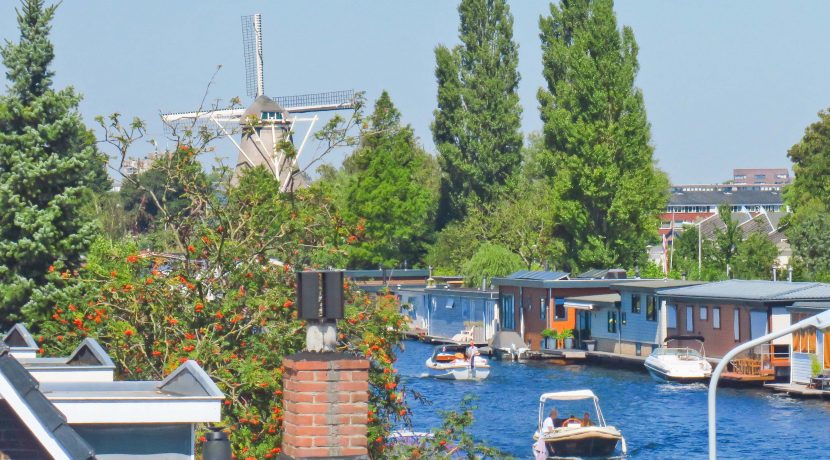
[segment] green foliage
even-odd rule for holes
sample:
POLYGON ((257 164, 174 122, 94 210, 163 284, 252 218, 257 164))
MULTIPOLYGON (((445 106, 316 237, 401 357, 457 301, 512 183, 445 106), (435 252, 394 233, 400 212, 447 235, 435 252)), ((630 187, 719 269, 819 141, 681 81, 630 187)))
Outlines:
POLYGON ((521 258, 506 248, 492 244, 486 243, 481 245, 474 255, 464 266, 463 270, 466 284, 473 287, 480 286, 483 279, 490 279, 494 277, 507 275, 523 268, 523 264, 521 258))
POLYGON ((718 212, 720 219, 725 223, 725 228, 721 230, 716 231, 714 240, 715 244, 715 258, 719 266, 725 271, 728 265, 733 271, 735 267, 733 260, 738 251, 738 247, 743 238, 743 234, 739 228, 739 222, 732 217, 731 206, 725 203, 718 206, 718 212))
POLYGON ((823 212, 813 212, 809 213, 801 211, 795 214, 786 232, 794 252, 798 257, 797 264, 803 269, 803 278, 817 280, 826 278, 830 271, 830 232, 830 215, 823 212))
MULTIPOLYGON (((342 184, 342 197, 339 201, 345 221, 356 228, 356 233, 350 236, 349 267, 366 268, 378 266, 399 267, 406 261, 412 266, 420 262, 432 237, 437 201, 437 166, 433 158, 418 146, 411 127, 401 125, 400 114, 384 91, 375 105, 374 113, 367 119, 368 127, 362 134, 362 145, 345 160, 341 179, 329 176, 329 181, 342 184)), ((341 193, 329 185, 328 190, 334 194, 341 193)))
POLYGON ((436 242, 430 249, 427 260, 433 266, 456 273, 463 271, 465 263, 473 256, 482 244, 489 243, 501 246, 520 257, 524 268, 538 267, 547 262, 558 261, 565 250, 559 241, 549 237, 552 228, 550 212, 545 206, 539 206, 539 202, 546 199, 548 189, 542 181, 529 182, 522 179, 514 192, 503 196, 500 200, 483 206, 470 208, 464 220, 451 223, 436 235, 436 242))
POLYGON ((73 270, 80 266, 82 258, 96 231, 88 205, 92 192, 107 190, 110 184, 105 171, 106 158, 96 151, 94 135, 85 127, 77 109, 80 98, 70 87, 57 92, 52 89, 53 73, 50 68, 54 55, 53 46, 49 40, 50 25, 56 6, 45 7, 42 0, 25 0, 17 14, 21 40, 17 43, 8 42, 0 51, 9 81, 7 94, 0 97, 0 206, 4 210, 0 222, 0 321, 0 327, 7 326, 21 319, 21 308, 27 319, 42 317, 50 305, 50 297, 59 291, 49 274, 56 269, 73 270))
POLYGON ((784 191, 785 202, 792 208, 793 213, 788 220, 787 237, 793 249, 794 263, 801 273, 798 278, 808 280, 822 280, 830 278, 830 246, 828 246, 828 230, 830 230, 830 220, 827 216, 827 211, 830 207, 830 181, 826 180, 830 172, 830 114, 825 110, 818 113, 819 120, 806 128, 803 138, 788 151, 788 156, 793 162, 794 180, 784 191))
POLYGON ((734 260, 735 274, 735 278, 746 279, 771 279, 771 271, 778 255, 778 249, 764 234, 758 233, 752 233, 739 243, 736 256, 734 260))
POLYGON ((811 373, 812 377, 816 377, 823 372, 823 367, 817 356, 814 354, 810 354, 811 364, 811 373))
POLYGON ((482 443, 476 441, 468 431, 474 420, 473 412, 477 409, 473 404, 475 397, 468 393, 462 400, 458 410, 450 411, 441 411, 443 419, 441 427, 435 428, 431 431, 431 436, 423 438, 417 445, 393 444, 384 452, 384 458, 390 460, 412 460, 416 459, 445 460, 464 458, 471 460, 482 459, 508 459, 512 457, 482 443), (464 453, 462 457, 460 452, 464 453))
POLYGON ((816 206, 827 208, 830 203, 830 183, 827 179, 830 174, 830 114, 825 110, 818 113, 819 120, 806 128, 803 138, 796 144, 791 147, 787 154, 792 161, 795 178, 792 183, 786 188, 785 197, 787 204, 791 206, 796 215, 806 207, 815 210, 816 206))
POLYGON ((488 203, 499 196, 521 163, 522 136, 520 132, 521 110, 517 89, 520 78, 517 68, 518 60, 518 47, 512 40, 513 17, 505 0, 462 0, 458 8, 460 17, 459 36, 462 44, 451 49, 440 44, 436 49, 436 75, 438 86, 438 103, 432 130, 442 169, 441 184, 441 200, 438 218, 439 228, 464 217, 471 203, 488 203))
POLYGON ((538 169, 551 180, 552 192, 548 200, 553 209, 553 237, 561 241, 565 252, 563 267, 573 272, 589 267, 633 266, 644 262, 646 245, 656 239, 659 215, 668 200, 668 179, 656 166, 650 141, 650 126, 647 119, 641 91, 634 86, 638 68, 637 57, 638 48, 632 31, 628 26, 618 31, 612 0, 593 0, 550 5, 551 16, 540 19, 544 72, 548 87, 538 92, 547 151, 537 159, 538 169))
MULTIPOLYGON (((237 186, 230 187, 230 173, 208 182, 194 158, 208 147, 183 141, 161 169, 172 181, 188 184, 184 197, 188 203, 203 203, 169 224, 184 249, 176 254, 155 249, 140 251, 136 240, 98 241, 81 271, 60 276, 68 286, 47 322, 39 324, 41 346, 50 354, 66 353, 84 337, 94 337, 107 347, 123 379, 160 379, 187 359, 197 360, 227 396, 223 406, 223 427, 230 435, 235 453, 262 459, 279 453, 282 429, 282 359, 303 348, 305 323, 297 320, 293 305, 295 270, 330 263, 333 257, 344 257, 347 237, 353 233, 315 189, 304 189, 291 194, 281 193, 278 181, 261 166, 239 175, 237 186)), ((370 444, 370 451, 377 454, 390 427, 409 417, 399 379, 392 367, 403 324, 395 298, 387 295, 372 299, 347 287, 346 319, 339 323, 338 349, 373 360, 370 376, 370 435, 381 440, 370 444)))

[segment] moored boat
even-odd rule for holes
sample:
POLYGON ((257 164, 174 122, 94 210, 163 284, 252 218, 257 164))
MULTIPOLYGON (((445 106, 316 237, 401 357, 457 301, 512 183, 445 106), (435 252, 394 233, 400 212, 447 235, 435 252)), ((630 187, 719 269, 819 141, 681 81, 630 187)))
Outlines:
POLYGON ((479 356, 474 356, 472 366, 466 355, 468 345, 456 345, 448 344, 436 347, 431 357, 426 360, 426 366, 432 371, 431 376, 439 379, 458 380, 481 380, 487 378, 490 372, 490 367, 487 360, 479 356))
POLYGON ((538 428, 534 435, 534 454, 548 459, 569 458, 606 458, 615 456, 619 442, 621 455, 625 455, 627 451, 625 439, 616 427, 607 425, 600 409, 597 396, 590 390, 576 390, 559 392, 545 393, 540 396, 538 424, 538 428), (556 407, 552 409, 549 417, 545 419, 547 401, 571 402, 570 406, 575 402, 582 402, 579 412, 570 407, 572 414, 583 412, 582 419, 572 415, 567 418, 558 419, 556 407), (590 412, 594 412, 594 418, 590 418, 590 412))
POLYGON ((697 336, 670 336, 665 339, 667 345, 670 341, 685 340, 692 340, 697 341, 701 344, 700 351, 687 347, 663 347, 655 349, 646 359, 644 364, 652 378, 659 382, 693 383, 707 381, 711 375, 712 368, 710 363, 706 360, 703 350, 703 337, 697 336))

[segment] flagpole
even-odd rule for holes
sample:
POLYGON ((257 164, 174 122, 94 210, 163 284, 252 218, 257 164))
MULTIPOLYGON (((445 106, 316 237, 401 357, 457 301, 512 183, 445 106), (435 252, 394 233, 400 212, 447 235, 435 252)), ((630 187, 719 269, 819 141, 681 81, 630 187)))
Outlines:
POLYGON ((676 212, 672 211, 672 218, 670 230, 671 240, 671 244, 669 260, 669 270, 670 272, 673 268, 673 247, 674 235, 675 217, 675 213, 676 212))

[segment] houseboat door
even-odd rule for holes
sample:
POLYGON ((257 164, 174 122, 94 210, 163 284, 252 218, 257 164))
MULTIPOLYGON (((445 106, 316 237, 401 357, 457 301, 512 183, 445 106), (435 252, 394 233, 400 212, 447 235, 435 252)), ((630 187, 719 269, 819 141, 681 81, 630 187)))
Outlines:
POLYGON ((591 338, 591 310, 573 310, 577 313, 576 324, 577 346, 582 349, 582 342, 591 338))

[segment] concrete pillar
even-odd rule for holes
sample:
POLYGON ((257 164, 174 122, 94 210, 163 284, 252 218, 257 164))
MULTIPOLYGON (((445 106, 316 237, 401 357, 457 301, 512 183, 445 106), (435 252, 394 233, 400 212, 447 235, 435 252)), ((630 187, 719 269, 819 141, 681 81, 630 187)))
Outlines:
POLYGON ((367 437, 369 382, 369 361, 342 353, 330 352, 301 352, 283 359, 284 371, 283 379, 284 427, 281 458, 294 460, 307 459, 329 459, 368 460, 367 437))

